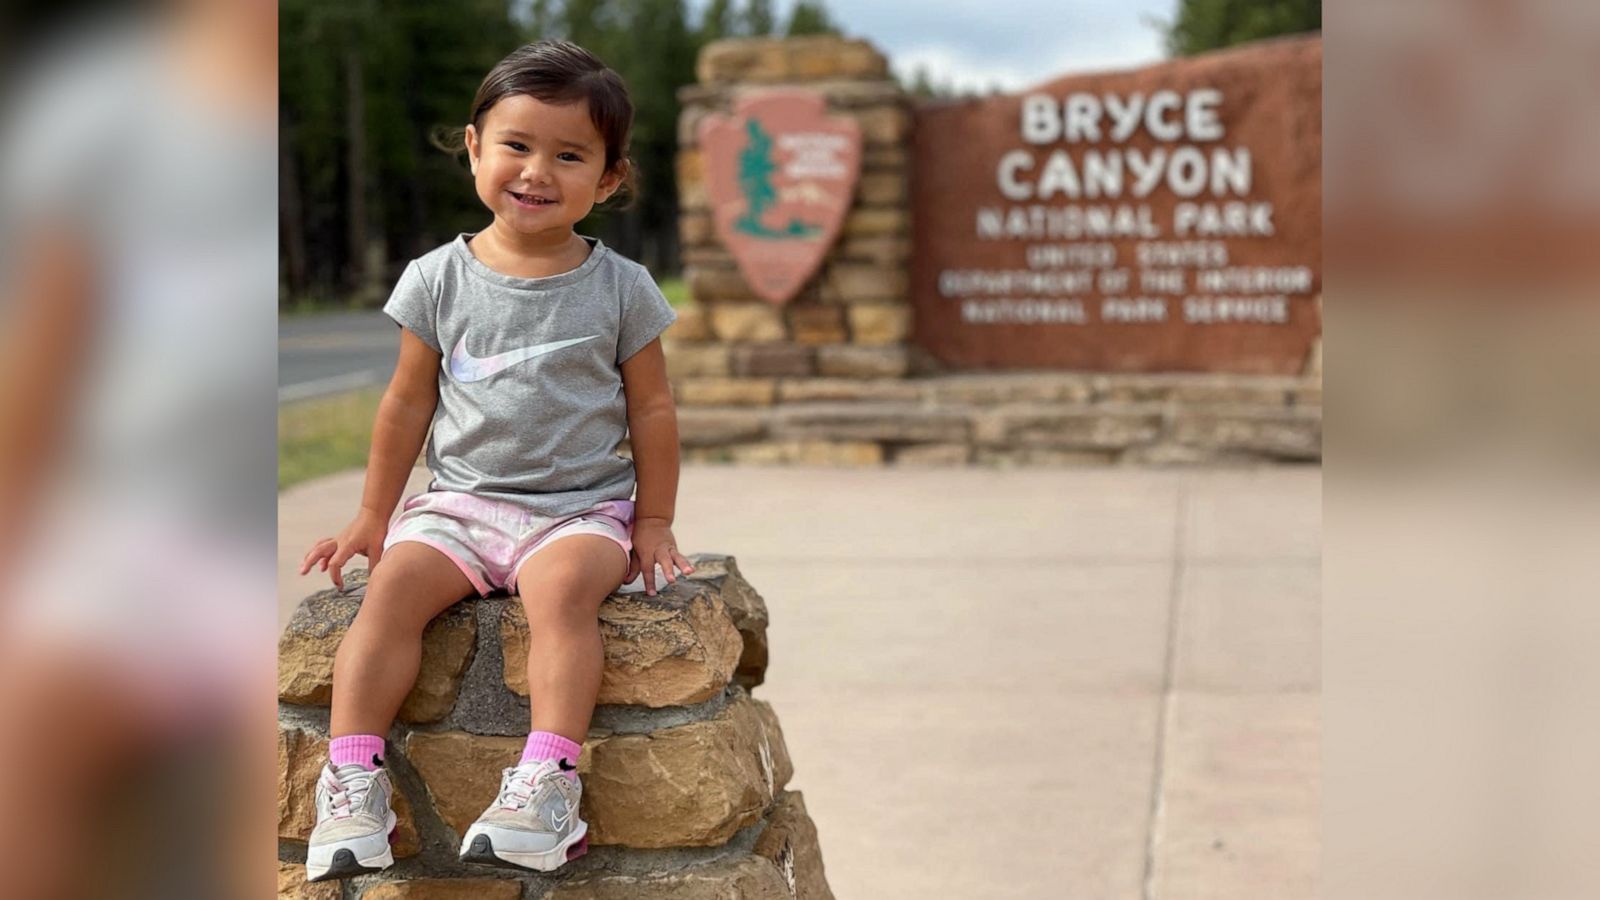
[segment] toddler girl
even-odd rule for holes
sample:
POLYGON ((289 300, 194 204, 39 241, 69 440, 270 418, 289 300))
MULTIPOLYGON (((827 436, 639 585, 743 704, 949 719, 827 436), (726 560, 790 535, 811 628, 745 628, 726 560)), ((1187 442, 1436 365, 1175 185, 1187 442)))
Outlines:
POLYGON ((409 263, 384 309, 402 328, 398 366, 378 409, 361 510, 338 537, 319 540, 303 560, 302 575, 318 564, 342 590, 341 566, 359 552, 372 564, 365 598, 335 657, 330 758, 316 785, 317 823, 308 843, 308 881, 345 877, 390 866, 391 784, 384 770, 384 737, 419 671, 423 628, 438 614, 469 594, 505 589, 521 596, 530 628, 531 732, 519 763, 504 770, 499 795, 463 837, 461 858, 549 872, 586 850, 586 825, 578 815, 582 787, 575 771, 601 681, 604 656, 597 611, 604 598, 639 574, 653 596, 658 563, 666 582, 692 570, 671 533, 678 476, 677 426, 658 336, 676 317, 645 268, 574 232, 574 225, 629 180, 627 149, 633 111, 623 80, 590 53, 568 42, 537 42, 514 51, 488 74, 474 99, 464 137, 478 196, 494 215, 488 228, 453 240, 409 263), (427 454, 432 483, 388 523, 429 430, 427 454), (625 435, 631 440, 632 461, 616 453, 625 435))

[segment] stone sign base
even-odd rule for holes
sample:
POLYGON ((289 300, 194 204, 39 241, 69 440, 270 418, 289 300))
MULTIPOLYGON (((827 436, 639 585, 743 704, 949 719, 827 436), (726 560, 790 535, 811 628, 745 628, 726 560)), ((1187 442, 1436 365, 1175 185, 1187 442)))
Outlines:
POLYGON ((333 654, 362 602, 365 573, 349 575, 350 593, 325 591, 304 600, 279 641, 279 897, 331 900, 608 900, 747 898, 751 900, 830 900, 817 834, 800 793, 786 789, 794 772, 774 710, 749 692, 762 682, 767 661, 767 608, 730 557, 697 555, 695 573, 655 596, 615 593, 600 608, 607 667, 580 767, 591 850, 554 873, 520 872, 458 861, 459 837, 496 794, 503 768, 516 763, 530 723, 525 670, 527 627, 519 600, 502 595, 464 601, 433 620, 425 633, 421 672, 390 733, 387 764, 396 785, 394 867, 343 882, 304 883, 305 842, 314 823, 313 786, 327 754, 333 654))
POLYGON ((776 377, 686 376, 673 380, 684 460, 748 463, 854 466, 899 465, 1091 465, 1120 463, 1162 465, 1319 461, 1321 456, 1321 376, 1277 377, 1206 374, 1113 375, 1063 372, 928 375, 919 377, 776 377))

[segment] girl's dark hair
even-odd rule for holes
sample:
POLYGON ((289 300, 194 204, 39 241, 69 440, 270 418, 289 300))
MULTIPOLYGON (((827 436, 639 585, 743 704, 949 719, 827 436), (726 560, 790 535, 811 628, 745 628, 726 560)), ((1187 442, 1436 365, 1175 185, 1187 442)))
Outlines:
MULTIPOLYGON (((627 156, 635 111, 622 78, 586 49, 568 41, 545 40, 523 45, 505 57, 485 76, 473 100, 469 120, 481 133, 483 118, 494 105, 507 96, 524 94, 546 103, 561 105, 586 100, 590 116, 605 145, 605 171, 625 163, 625 179, 617 194, 630 193, 635 185, 635 171, 627 156)), ((463 149, 464 129, 449 129, 440 143, 453 152, 463 149)))

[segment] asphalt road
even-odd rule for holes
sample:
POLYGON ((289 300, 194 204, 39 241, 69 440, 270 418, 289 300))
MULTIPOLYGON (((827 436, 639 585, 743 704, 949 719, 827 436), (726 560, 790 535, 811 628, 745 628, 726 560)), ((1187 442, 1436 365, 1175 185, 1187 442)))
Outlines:
POLYGON ((399 327, 379 310, 321 313, 279 319, 279 345, 278 399, 280 404, 386 383, 393 372, 399 345, 399 327))

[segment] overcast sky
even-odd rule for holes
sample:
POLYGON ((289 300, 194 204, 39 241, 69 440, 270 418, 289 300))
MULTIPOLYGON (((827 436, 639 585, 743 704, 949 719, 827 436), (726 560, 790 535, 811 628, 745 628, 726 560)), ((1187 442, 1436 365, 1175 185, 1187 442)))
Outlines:
MULTIPOLYGON (((866 39, 887 55, 896 73, 907 78, 918 64, 925 64, 935 81, 980 91, 996 84, 1005 90, 1015 90, 1068 73, 1134 67, 1159 60, 1164 57, 1160 32, 1149 20, 1170 20, 1176 8, 1176 0, 913 0, 824 0, 829 13, 847 35, 866 39)), ((773 0, 777 20, 787 21, 793 0, 773 0)), ((706 0, 688 0, 697 18, 706 0)))

